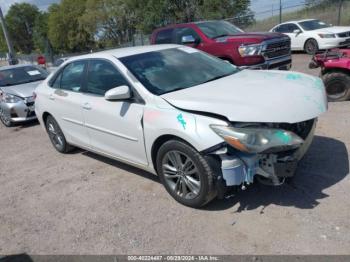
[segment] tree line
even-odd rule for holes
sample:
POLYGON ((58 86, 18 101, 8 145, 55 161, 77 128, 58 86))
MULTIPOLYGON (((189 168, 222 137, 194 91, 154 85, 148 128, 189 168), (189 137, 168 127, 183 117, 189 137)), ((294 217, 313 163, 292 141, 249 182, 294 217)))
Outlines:
MULTIPOLYGON (((27 54, 34 52, 46 53, 50 50, 56 53, 62 53, 83 52, 89 50, 120 46, 121 44, 132 41, 135 34, 150 34, 154 28, 168 24, 210 19, 221 19, 240 16, 237 22, 238 26, 243 23, 247 25, 254 21, 254 16, 250 8, 250 0, 62 0, 58 3, 50 5, 47 11, 40 11, 37 6, 27 3, 16 3, 11 6, 5 17, 6 24, 16 52, 27 54)), ((0 32, 0 52, 7 52, 6 43, 1 30, 0 32)))

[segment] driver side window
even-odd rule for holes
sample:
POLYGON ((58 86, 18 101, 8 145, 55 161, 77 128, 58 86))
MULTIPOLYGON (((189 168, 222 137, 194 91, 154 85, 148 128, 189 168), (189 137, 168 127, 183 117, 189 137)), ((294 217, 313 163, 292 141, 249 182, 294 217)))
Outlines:
POLYGON ((182 44, 182 37, 185 36, 191 36, 195 39, 198 40, 200 40, 200 38, 198 34, 196 33, 194 29, 186 27, 182 28, 179 28, 175 29, 175 43, 178 44, 182 44))
POLYGON ((121 73, 109 62, 102 60, 90 60, 89 64, 86 91, 89 93, 95 94, 103 96, 109 90, 116 87, 124 85, 129 85, 127 81, 121 73))

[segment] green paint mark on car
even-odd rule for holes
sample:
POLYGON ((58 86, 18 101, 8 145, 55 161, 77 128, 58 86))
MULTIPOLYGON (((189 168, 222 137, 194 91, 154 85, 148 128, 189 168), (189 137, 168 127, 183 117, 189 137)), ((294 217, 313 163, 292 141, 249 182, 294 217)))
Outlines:
POLYGON ((291 137, 288 133, 281 131, 277 131, 275 134, 275 136, 279 139, 284 143, 287 144, 291 141, 291 137))
POLYGON ((301 75, 297 74, 289 73, 288 75, 287 73, 286 79, 291 80, 298 80, 302 79, 301 75))
POLYGON ((180 113, 177 117, 178 122, 181 124, 184 130, 186 129, 186 124, 187 124, 185 120, 183 119, 183 115, 181 114, 180 113))

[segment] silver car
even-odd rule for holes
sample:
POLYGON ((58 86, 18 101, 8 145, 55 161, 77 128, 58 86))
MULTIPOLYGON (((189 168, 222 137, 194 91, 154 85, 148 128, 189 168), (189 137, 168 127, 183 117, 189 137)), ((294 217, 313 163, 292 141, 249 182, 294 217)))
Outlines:
POLYGON ((34 98, 33 93, 35 88, 47 77, 48 73, 43 69, 34 65, 17 65, 15 66, 6 66, 0 68, 0 119, 3 124, 8 127, 12 126, 15 123, 36 119, 34 108, 34 98))
POLYGON ((298 162, 306 152, 313 138, 317 118, 327 110, 327 100, 322 79, 294 72, 241 70, 232 65, 198 50, 178 45, 155 45, 106 51, 73 58, 67 61, 35 90, 37 94, 35 111, 41 124, 45 128, 54 147, 61 153, 66 153, 75 146, 128 163, 159 175, 160 179, 169 193, 182 204, 193 207, 203 206, 217 196, 222 197, 230 186, 245 186, 254 182, 255 178, 278 186, 287 177, 293 176, 298 162))

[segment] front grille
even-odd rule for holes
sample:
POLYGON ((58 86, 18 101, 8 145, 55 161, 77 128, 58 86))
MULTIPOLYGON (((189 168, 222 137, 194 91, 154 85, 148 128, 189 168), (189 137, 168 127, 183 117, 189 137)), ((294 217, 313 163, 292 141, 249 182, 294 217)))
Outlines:
POLYGON ((26 103, 27 106, 30 107, 28 106, 33 106, 34 104, 34 102, 30 102, 26 103))
POLYGON ((344 38, 347 37, 350 37, 350 31, 346 32, 340 33, 339 32, 338 37, 344 38))
POLYGON ((271 59, 287 55, 289 55, 291 51, 291 42, 289 38, 288 40, 284 40, 277 42, 267 44, 265 51, 263 51, 263 54, 266 59, 271 59))

